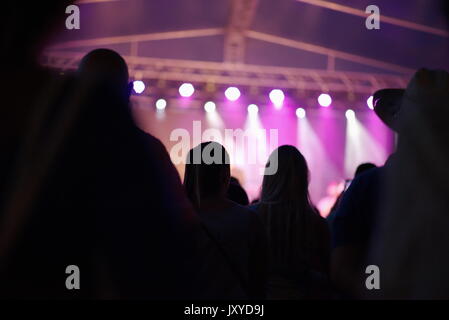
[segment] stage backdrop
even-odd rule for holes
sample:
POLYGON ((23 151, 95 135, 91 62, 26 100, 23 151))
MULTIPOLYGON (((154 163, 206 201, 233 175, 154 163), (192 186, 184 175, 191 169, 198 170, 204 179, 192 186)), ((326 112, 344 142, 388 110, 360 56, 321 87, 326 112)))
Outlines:
POLYGON ((322 108, 306 109, 306 118, 298 118, 295 112, 297 108, 290 106, 277 110, 269 105, 259 105, 259 113, 252 115, 248 114, 247 105, 236 103, 217 103, 216 111, 208 113, 200 106, 193 107, 193 102, 180 99, 169 100, 165 111, 155 111, 155 100, 136 96, 133 100, 133 108, 136 121, 143 130, 159 138, 166 147, 182 178, 184 173, 184 163, 180 163, 180 158, 184 158, 186 151, 203 141, 215 140, 224 144, 231 156, 232 174, 239 179, 252 200, 258 197, 263 176, 261 172, 269 155, 274 148, 286 144, 294 145, 303 153, 308 162, 310 173, 310 194, 314 203, 323 207, 325 202, 332 202, 336 192, 341 188, 345 179, 351 179, 357 166, 364 162, 372 162, 378 165, 382 165, 394 148, 394 135, 377 117, 373 111, 369 109, 355 112, 355 117, 346 118, 346 109, 322 108), (249 143, 238 143, 235 137, 243 132, 250 136, 249 143))

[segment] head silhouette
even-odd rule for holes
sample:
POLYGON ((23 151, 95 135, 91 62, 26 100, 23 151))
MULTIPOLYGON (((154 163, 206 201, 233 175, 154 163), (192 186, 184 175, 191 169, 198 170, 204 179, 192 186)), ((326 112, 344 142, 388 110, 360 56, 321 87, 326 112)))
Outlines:
POLYGON ((370 169, 378 167, 374 164, 372 163, 363 163, 359 165, 356 170, 355 173, 354 177, 356 177, 366 171, 370 169))
POLYGON ((277 171, 271 175, 264 175, 262 186, 261 201, 264 202, 297 202, 308 203, 308 193, 309 173, 307 163, 304 157, 296 147, 288 145, 284 145, 276 149, 271 155, 266 166, 267 168, 272 165, 270 162, 277 161, 277 171))
POLYGON ((126 62, 119 54, 112 50, 108 49, 97 49, 88 53, 81 61, 78 69, 78 73, 81 81, 85 81, 94 86, 100 86, 107 87, 117 92, 125 99, 129 99, 130 91, 131 86, 128 81, 129 76, 126 62))
POLYGON ((188 196, 191 201, 196 207, 201 207, 201 199, 214 198, 224 196, 228 189, 230 177, 230 165, 229 156, 225 149, 221 144, 214 142, 205 142, 192 149, 189 153, 187 157, 184 180, 184 185, 188 196))

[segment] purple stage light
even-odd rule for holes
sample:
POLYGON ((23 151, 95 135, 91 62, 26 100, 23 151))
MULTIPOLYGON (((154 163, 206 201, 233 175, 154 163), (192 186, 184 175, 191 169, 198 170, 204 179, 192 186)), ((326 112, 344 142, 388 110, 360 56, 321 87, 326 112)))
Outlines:
POLYGON ((370 96, 367 100, 367 106, 370 107, 368 108, 372 110, 374 109, 373 102, 373 96, 370 96))
POLYGON ((355 119, 355 113, 352 109, 348 109, 345 114, 345 115, 348 120, 352 120, 355 119))
POLYGON ((140 80, 135 80, 137 81, 133 81, 133 89, 135 93, 140 94, 145 90, 145 84, 144 82, 140 80))
POLYGON ((325 93, 322 93, 318 98, 318 103, 323 107, 327 107, 331 105, 332 101, 332 99, 330 95, 325 93))
POLYGON ((179 88, 179 92, 182 97, 188 97, 192 96, 195 91, 194 86, 190 83, 183 83, 179 88))
POLYGON ((306 113, 305 109, 301 108, 297 108, 296 113, 297 117, 301 119, 305 118, 306 114, 306 113))
POLYGON ((226 98, 231 101, 235 101, 238 100, 241 94, 239 89, 236 87, 230 87, 226 89, 225 94, 226 98))
POLYGON ((210 101, 209 101, 205 103, 204 108, 206 112, 214 112, 216 109, 216 104, 214 102, 210 101))
POLYGON ((167 101, 164 99, 158 99, 156 102, 156 109, 159 110, 163 110, 165 109, 167 105, 167 101))
POLYGON ((247 109, 248 109, 248 113, 251 115, 253 115, 257 114, 259 109, 257 105, 253 104, 250 104, 247 109))
POLYGON ((274 89, 270 92, 269 97, 271 101, 277 109, 280 109, 282 107, 285 97, 285 96, 282 90, 278 89, 274 89))

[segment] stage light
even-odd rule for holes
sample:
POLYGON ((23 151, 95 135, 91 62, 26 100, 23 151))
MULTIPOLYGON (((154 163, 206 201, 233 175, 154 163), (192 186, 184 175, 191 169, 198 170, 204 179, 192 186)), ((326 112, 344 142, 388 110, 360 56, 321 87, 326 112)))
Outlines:
POLYGON ((305 118, 306 114, 306 113, 305 109, 301 108, 297 108, 296 111, 296 116, 301 119, 305 118))
POLYGON ((257 114, 259 109, 257 105, 253 104, 250 104, 247 109, 248 109, 248 113, 251 115, 253 115, 257 114))
POLYGON ((204 108, 206 112, 214 112, 216 109, 216 104, 214 102, 210 101, 209 101, 205 103, 204 108))
POLYGON ((238 100, 241 94, 239 89, 235 87, 230 87, 226 89, 225 94, 226 98, 231 101, 235 101, 238 100))
POLYGON ((368 108, 372 110, 374 109, 373 102, 373 96, 370 96, 367 100, 367 106, 370 107, 368 108))
POLYGON ((318 98, 318 103, 323 107, 327 107, 331 105, 332 101, 332 99, 330 95, 325 93, 322 93, 318 98))
POLYGON ((274 89, 270 92, 269 97, 271 101, 275 106, 278 109, 282 107, 285 97, 285 96, 282 90, 278 89, 274 89))
POLYGON ((135 81, 133 81, 133 89, 135 93, 140 94, 145 90, 145 85, 143 81, 139 80, 135 81))
POLYGON ((156 102, 156 109, 159 110, 163 110, 165 109, 167 105, 167 101, 164 99, 158 99, 156 102))
POLYGON ((345 114, 346 118, 349 120, 355 119, 355 112, 353 110, 349 109, 348 109, 345 114))
POLYGON ((188 97, 192 96, 195 90, 192 84, 190 83, 183 83, 179 88, 179 92, 182 97, 188 97))

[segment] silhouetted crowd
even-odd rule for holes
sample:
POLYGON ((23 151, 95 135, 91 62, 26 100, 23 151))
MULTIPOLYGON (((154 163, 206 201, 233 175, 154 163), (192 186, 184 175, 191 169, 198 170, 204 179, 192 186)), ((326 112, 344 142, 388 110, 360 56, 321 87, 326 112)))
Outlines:
POLYGON ((308 165, 302 153, 294 146, 284 145, 274 150, 267 162, 267 169, 275 162, 278 170, 264 176, 258 201, 250 204, 246 192, 230 172, 230 158, 224 147, 216 142, 204 142, 192 149, 187 156, 183 183, 160 140, 137 128, 129 105, 131 90, 126 62, 119 54, 107 49, 96 49, 84 57, 75 73, 65 74, 40 67, 37 62, 41 47, 69 1, 30 4, 29 13, 20 11, 16 5, 11 5, 12 17, 1 22, 10 29, 9 36, 3 38, 3 65, 2 106, 0 112, 0 298, 212 299, 390 299, 449 298, 449 124, 449 74, 441 70, 418 70, 405 89, 384 89, 374 93, 374 112, 399 136, 396 150, 382 167, 362 163, 348 188, 339 197, 327 219, 322 218, 310 200, 308 165), (65 269, 70 265, 79 266, 82 281, 80 290, 67 290, 65 269), (18 84, 24 79, 31 84, 25 94, 18 84), (369 265, 379 269, 380 278, 370 271, 369 265), (37 10, 41 15, 39 19, 33 15, 37 10))

